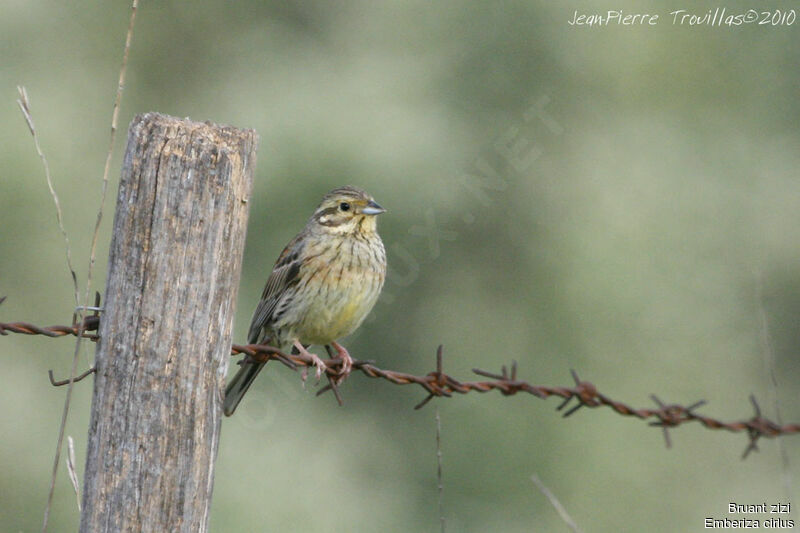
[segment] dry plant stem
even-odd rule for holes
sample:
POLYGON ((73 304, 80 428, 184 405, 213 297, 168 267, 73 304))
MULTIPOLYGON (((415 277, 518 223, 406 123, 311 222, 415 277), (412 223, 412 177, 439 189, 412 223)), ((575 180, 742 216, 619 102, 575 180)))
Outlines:
POLYGON ((59 199, 52 182, 49 166, 48 162, 41 148, 38 135, 33 119, 27 92, 24 86, 17 86, 19 97, 17 102, 22 112, 28 126, 33 139, 36 151, 42 162, 44 169, 46 181, 55 206, 56 212, 57 222, 65 243, 67 265, 73 282, 74 291, 75 305, 79 306, 79 291, 76 273, 71 261, 71 249, 67 233, 63 224, 63 215, 59 199))
POLYGON ((75 467, 76 460, 75 459, 74 442, 71 436, 67 436, 68 450, 67 461, 67 466, 69 477, 73 487, 76 497, 77 508, 80 513, 81 510, 80 492, 78 479, 75 467))
MULTIPOLYGON (((92 275, 96 254, 96 249, 100 225, 105 202, 110 164, 115 138, 120 105, 123 91, 128 58, 132 39, 138 0, 132 0, 131 11, 117 89, 112 115, 110 140, 103 175, 101 199, 92 240, 84 301, 84 306, 88 304, 91 289, 92 275)), ((66 393, 53 465, 47 502, 44 513, 42 529, 42 533, 46 532, 53 499, 61 450, 63 443, 66 422, 70 408, 72 391, 78 364, 82 338, 83 310, 78 308, 78 316, 79 328, 73 358, 68 386, 66 393)))
POLYGON ((437 405, 435 418, 436 420, 436 435, 437 457, 437 472, 438 508, 441 532, 441 533, 445 533, 445 519, 443 509, 443 479, 442 460, 441 437, 441 420, 439 410, 437 405))
MULTIPOLYGON (((778 384, 775 365, 775 356, 769 329, 769 324, 763 296, 763 280, 760 270, 756 269, 754 273, 755 281, 755 304, 758 310, 762 352, 770 379, 772 398, 776 421, 779 425, 783 425, 779 401, 778 384)), ((791 470, 788 452, 783 442, 779 440, 778 447, 783 469, 782 475, 785 500, 789 501, 792 493, 791 470)))
POLYGON ((575 533, 581 533, 581 529, 577 525, 560 502, 555 496, 539 478, 535 473, 531 477, 532 481, 547 499, 557 512, 564 523, 575 533))

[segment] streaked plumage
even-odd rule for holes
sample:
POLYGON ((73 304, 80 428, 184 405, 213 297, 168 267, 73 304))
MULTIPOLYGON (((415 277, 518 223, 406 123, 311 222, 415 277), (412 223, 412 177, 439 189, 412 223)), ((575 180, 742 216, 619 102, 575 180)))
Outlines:
MULTIPOLYGON (((386 262, 384 246, 377 232, 376 216, 385 211, 363 190, 348 185, 326 194, 303 230, 288 244, 280 255, 267 281, 260 301, 254 313, 248 335, 248 342, 269 344, 288 352, 293 345, 334 345, 344 357, 348 353, 336 343, 337 339, 347 336, 357 329, 373 307, 380 293, 385 278, 386 262)), ((230 416, 264 364, 245 361, 228 386, 224 403, 225 414, 230 416)))

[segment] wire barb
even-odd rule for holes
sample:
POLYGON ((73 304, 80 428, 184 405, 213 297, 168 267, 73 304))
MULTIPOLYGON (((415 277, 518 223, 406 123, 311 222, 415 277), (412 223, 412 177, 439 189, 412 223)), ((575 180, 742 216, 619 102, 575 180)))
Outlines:
POLYGON ((692 419, 693 414, 692 411, 707 403, 705 400, 700 400, 689 406, 685 407, 678 405, 666 405, 653 393, 650 398, 661 408, 655 412, 655 416, 660 420, 649 423, 649 425, 662 428, 667 448, 671 448, 671 441, 668 428, 675 427, 684 422, 692 419))

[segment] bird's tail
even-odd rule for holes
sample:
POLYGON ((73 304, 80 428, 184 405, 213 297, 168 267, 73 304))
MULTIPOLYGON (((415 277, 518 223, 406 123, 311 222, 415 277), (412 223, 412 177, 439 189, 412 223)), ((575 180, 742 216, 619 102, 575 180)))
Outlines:
POLYGON ((225 416, 231 416, 235 410, 252 383, 266 363, 264 362, 248 361, 246 358, 242 363, 241 367, 226 388, 223 408, 225 416))

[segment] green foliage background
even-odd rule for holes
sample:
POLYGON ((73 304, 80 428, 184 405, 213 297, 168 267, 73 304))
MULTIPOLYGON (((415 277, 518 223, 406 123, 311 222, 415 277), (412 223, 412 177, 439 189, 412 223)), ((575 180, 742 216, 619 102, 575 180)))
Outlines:
MULTIPOLYGON (((766 345, 773 351, 781 414, 786 422, 800 422, 800 175, 800 26, 672 26, 670 10, 751 9, 749 2, 523 2, 142 2, 138 14, 94 282, 101 292, 126 124, 138 112, 153 111, 253 128, 262 136, 235 330, 241 342, 266 275, 282 246, 300 229, 323 193, 340 184, 361 185, 389 210, 380 220, 391 266, 384 294, 368 322, 346 343, 355 357, 375 359, 380 366, 417 373, 432 371, 436 345, 445 344, 445 371, 468 380, 473 366, 493 370, 516 359, 523 378, 539 384, 571 384, 570 367, 613 397, 644 408, 653 392, 666 402, 710 401, 702 412, 728 420, 750 417, 749 393, 756 394, 766 415, 775 416, 766 345), (657 27, 572 27, 573 10, 661 14, 657 27)), ((529 478, 537 472, 585 531, 683 531, 701 529, 704 517, 727 517, 727 504, 790 501, 797 508, 800 437, 762 442, 760 452, 740 462, 747 438, 688 425, 672 433, 673 450, 665 450, 661 431, 604 410, 583 409, 565 421, 553 410, 559 401, 477 394, 434 402, 420 412, 411 409, 424 393, 352 376, 343 389, 345 407, 302 388, 298 376, 275 364, 262 376, 236 416, 223 422, 211 519, 214 531, 437 531, 435 409, 441 410, 445 516, 449 531, 560 531, 566 528, 529 478), (782 467, 779 443, 791 467, 782 467)), ((69 322, 74 302, 61 240, 39 160, 15 102, 17 84, 25 84, 62 203, 79 277, 84 281, 128 13, 125 2, 28 2, 0 1, 0 247, 0 320, 56 324, 69 322)), ((50 387, 45 371, 68 372, 73 342, 11 335, 0 339, 0 531, 35 531, 40 528, 65 390, 50 387)), ((77 385, 67 433, 74 437, 82 476, 92 384, 77 385)), ((60 469, 50 531, 74 531, 79 517, 64 467, 60 469)), ((758 3, 758 9, 798 9, 795 2, 758 3)))

